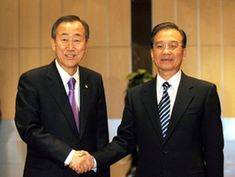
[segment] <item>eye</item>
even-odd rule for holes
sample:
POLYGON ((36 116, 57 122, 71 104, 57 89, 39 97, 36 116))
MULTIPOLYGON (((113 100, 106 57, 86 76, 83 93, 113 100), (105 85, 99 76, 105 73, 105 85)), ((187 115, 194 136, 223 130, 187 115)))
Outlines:
POLYGON ((155 45, 157 49, 163 49, 164 48, 164 44, 160 43, 158 43, 155 45))
POLYGON ((66 42, 69 40, 65 38, 62 38, 61 41, 66 42))
POLYGON ((73 42, 77 43, 81 41, 80 39, 74 39, 73 42))
POLYGON ((168 43, 168 45, 169 49, 173 50, 177 48, 178 47, 178 43, 176 42, 172 42, 168 43))

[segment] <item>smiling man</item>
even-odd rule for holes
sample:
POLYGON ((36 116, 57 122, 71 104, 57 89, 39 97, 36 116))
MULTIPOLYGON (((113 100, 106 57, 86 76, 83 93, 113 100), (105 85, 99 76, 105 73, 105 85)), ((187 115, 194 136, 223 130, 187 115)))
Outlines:
POLYGON ((166 22, 158 25, 153 28, 151 35, 151 56, 157 71, 157 75, 153 80, 128 90, 122 121, 118 129, 117 137, 102 150, 93 154, 97 163, 97 170, 100 171, 129 153, 137 146, 138 152, 136 172, 136 177, 223 177, 223 148, 224 144, 221 119, 220 101, 214 84, 188 76, 181 70, 181 65, 183 60, 186 56, 186 48, 187 40, 185 32, 172 22, 166 22))
MULTIPOLYGON (((78 175, 75 171, 78 163, 85 161, 89 165, 93 165, 93 158, 88 155, 88 159, 84 159, 84 155, 88 154, 84 151, 78 151, 81 149, 91 152, 97 151, 104 147, 108 142, 108 136, 107 115, 105 97, 102 78, 101 75, 96 72, 79 65, 85 54, 87 49, 89 36, 89 28, 87 23, 76 16, 72 15, 67 16, 63 16, 56 21, 53 26, 51 32, 51 40, 52 48, 55 53, 56 58, 48 65, 37 68, 22 74, 19 80, 16 102, 16 109, 15 120, 16 126, 21 137, 27 145, 27 154, 24 171, 24 177, 76 177, 80 176, 87 177, 109 177, 109 168, 106 168, 99 173, 88 172, 83 175, 78 175)), ((82 171, 82 166, 78 168, 82 171)))

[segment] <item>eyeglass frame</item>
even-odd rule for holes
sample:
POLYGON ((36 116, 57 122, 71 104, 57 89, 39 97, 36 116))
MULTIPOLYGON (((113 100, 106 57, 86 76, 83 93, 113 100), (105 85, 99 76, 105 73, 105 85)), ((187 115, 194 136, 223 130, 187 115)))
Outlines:
POLYGON ((66 34, 62 34, 58 36, 56 36, 58 37, 54 40, 60 43, 59 44, 62 46, 60 47, 66 47, 70 46, 71 43, 74 48, 75 48, 79 47, 81 43, 85 38, 86 41, 86 38, 82 36, 77 34, 72 37, 70 37, 66 34))
POLYGON ((182 44, 182 42, 176 41, 157 41, 159 42, 154 42, 154 45, 153 45, 156 49, 157 50, 162 51, 166 49, 172 52, 173 51, 177 49, 178 47, 182 47, 183 49, 182 44), (168 44, 172 44, 172 45, 170 45, 168 44), (173 44, 177 44, 175 45, 173 45, 173 44))

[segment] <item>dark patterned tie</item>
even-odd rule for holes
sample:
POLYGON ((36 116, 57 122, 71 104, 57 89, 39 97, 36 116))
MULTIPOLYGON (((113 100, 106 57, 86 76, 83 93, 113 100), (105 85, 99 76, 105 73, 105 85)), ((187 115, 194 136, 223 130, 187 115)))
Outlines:
POLYGON ((74 92, 76 80, 72 77, 71 77, 67 84, 68 84, 69 90, 69 91, 68 95, 70 104, 72 108, 73 113, 75 122, 78 130, 79 128, 79 110, 75 100, 75 92, 74 92))
POLYGON ((164 82, 162 86, 163 88, 163 93, 162 98, 158 105, 158 110, 160 121, 160 122, 162 133, 163 138, 165 138, 169 122, 170 118, 170 99, 169 95, 167 91, 170 86, 171 85, 167 82, 164 82))

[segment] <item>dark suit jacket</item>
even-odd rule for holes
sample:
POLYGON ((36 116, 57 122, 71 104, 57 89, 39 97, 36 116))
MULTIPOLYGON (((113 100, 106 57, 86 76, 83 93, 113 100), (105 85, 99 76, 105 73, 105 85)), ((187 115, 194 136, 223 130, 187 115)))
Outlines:
POLYGON ((165 139, 162 138, 157 107, 156 84, 156 79, 144 84, 131 89, 128 92, 122 122, 118 129, 118 134, 108 146, 101 151, 94 154, 98 165, 98 170, 107 166, 131 152, 137 145, 139 150, 138 155, 138 161, 136 173, 137 177, 223 177, 223 137, 221 119, 220 115, 221 113, 219 100, 215 85, 204 81, 189 77, 182 73, 181 79, 173 109, 167 135, 165 139))
MULTIPOLYGON (((50 64, 30 71, 25 73, 20 77, 16 102, 16 109, 15 120, 16 126, 21 137, 27 143, 27 154, 24 172, 24 177, 74 177, 78 175, 67 167, 64 166, 64 162, 71 150, 83 149, 92 152, 99 150, 108 143, 108 134, 107 115, 105 98, 103 84, 101 76, 97 73, 83 67, 79 67, 80 81, 80 121, 79 134, 76 128, 71 107, 63 84, 54 62, 50 64)), ((99 174, 92 172, 79 176, 90 177, 109 177, 109 169, 107 168, 99 174)))

